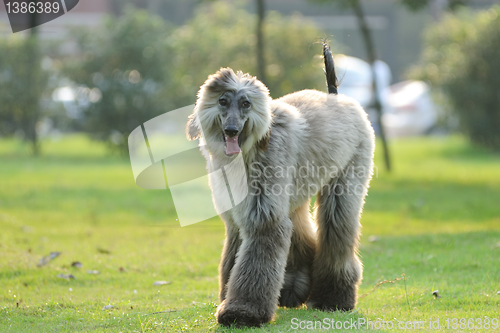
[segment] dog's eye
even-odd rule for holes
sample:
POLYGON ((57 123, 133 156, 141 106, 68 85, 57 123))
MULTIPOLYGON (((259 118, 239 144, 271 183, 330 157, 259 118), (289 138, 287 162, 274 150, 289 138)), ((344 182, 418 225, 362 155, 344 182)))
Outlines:
POLYGON ((248 101, 244 101, 242 104, 243 107, 245 108, 249 108, 251 105, 252 104, 248 101))
POLYGON ((219 104, 222 106, 226 106, 228 105, 228 101, 226 99, 222 98, 223 99, 219 99, 219 104))

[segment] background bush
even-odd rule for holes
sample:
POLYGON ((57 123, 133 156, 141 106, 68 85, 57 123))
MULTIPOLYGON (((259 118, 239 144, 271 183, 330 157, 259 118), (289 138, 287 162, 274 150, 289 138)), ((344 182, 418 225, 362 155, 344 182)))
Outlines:
POLYGON ((93 138, 106 141, 123 152, 128 151, 127 144, 128 135, 140 124, 168 110, 172 105, 162 104, 168 78, 169 62, 165 44, 170 29, 160 17, 149 15, 146 11, 129 8, 121 18, 109 17, 101 28, 88 30, 75 30, 74 34, 80 50, 78 59, 67 59, 65 74, 80 87, 79 98, 84 100, 83 107, 84 128, 93 138))
POLYGON ((476 12, 463 9, 456 15, 448 15, 439 23, 429 27, 425 36, 425 46, 422 56, 421 64, 411 72, 411 76, 428 80, 444 94, 452 112, 457 115, 462 129, 473 142, 493 149, 500 150, 500 83, 500 26, 500 6, 495 6, 486 11, 476 12))
POLYGON ((36 37, 33 35, 27 38, 18 38, 14 37, 0 40, 0 135, 10 135, 15 132, 19 133, 22 137, 31 143, 34 154, 38 154, 37 125, 40 118, 41 110, 41 98, 46 89, 49 77, 48 73, 42 70, 41 63, 42 56, 36 37))
MULTIPOLYGON (((229 67, 256 75, 256 40, 255 29, 257 16, 249 13, 242 8, 228 2, 216 2, 199 7, 193 19, 184 26, 174 31, 169 40, 170 51, 169 56, 173 58, 173 72, 172 81, 174 85, 175 96, 179 97, 178 106, 194 103, 197 91, 208 76, 222 67, 229 67)), ((264 28, 266 69, 267 79, 266 84, 274 98, 280 97, 288 93, 306 88, 327 89, 322 68, 321 47, 314 44, 323 36, 320 30, 300 15, 285 17, 273 11, 268 11, 264 28)), ((334 52, 339 52, 337 45, 333 45, 334 52)))
MULTIPOLYGON (((194 103, 199 86, 212 74, 222 67, 229 67, 256 75, 256 39, 255 34, 256 16, 245 11, 243 7, 226 2, 216 2, 199 6, 195 16, 186 25, 173 29, 160 18, 151 15, 144 11, 128 9, 121 18, 108 18, 103 28, 96 30, 75 30, 74 34, 80 49, 80 57, 66 59, 66 75, 80 87, 79 92, 87 102, 83 104, 84 128, 94 138, 106 141, 126 152, 128 135, 137 126, 159 114, 194 103)), ((326 89, 320 54, 321 46, 313 44, 323 35, 316 27, 298 15, 287 17, 269 11, 265 27, 267 71, 267 84, 274 98, 304 88, 326 89)))
MULTIPOLYGON (((146 121, 165 112, 194 103, 199 86, 212 74, 222 67, 229 67, 256 75, 256 30, 257 16, 248 12, 244 3, 217 1, 199 5, 193 18, 183 26, 175 27, 158 16, 129 6, 120 17, 108 17, 99 28, 80 27, 71 31, 71 39, 77 46, 68 57, 67 44, 52 42, 42 50, 38 48, 36 38, 12 38, 0 41, 0 134, 11 135, 19 129, 28 137, 36 134, 35 128, 42 118, 51 118, 50 123, 59 128, 85 130, 92 138, 104 141, 123 152, 127 152, 127 138, 131 131, 146 121), (52 90, 59 86, 71 86, 75 93, 75 101, 58 103, 52 101, 52 90), (46 64, 43 71, 40 65, 44 60, 46 64), (48 111, 41 114, 41 107, 48 111)), ((274 98, 302 89, 326 89, 320 45, 314 44, 324 36, 318 28, 298 14, 287 17, 268 10, 264 27, 266 75, 266 84, 274 98)), ((332 43, 334 53, 340 52, 338 45, 332 43)))

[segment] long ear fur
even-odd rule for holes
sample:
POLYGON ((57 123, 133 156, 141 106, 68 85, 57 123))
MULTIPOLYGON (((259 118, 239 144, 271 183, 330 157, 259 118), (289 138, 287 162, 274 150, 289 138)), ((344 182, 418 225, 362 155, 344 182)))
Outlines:
POLYGON ((186 135, 189 141, 195 140, 199 138, 201 134, 201 132, 196 122, 196 114, 194 113, 189 116, 189 119, 186 125, 186 135))
POLYGON ((271 134, 271 127, 264 137, 257 142, 257 147, 262 150, 265 151, 267 151, 269 144, 269 142, 271 134))

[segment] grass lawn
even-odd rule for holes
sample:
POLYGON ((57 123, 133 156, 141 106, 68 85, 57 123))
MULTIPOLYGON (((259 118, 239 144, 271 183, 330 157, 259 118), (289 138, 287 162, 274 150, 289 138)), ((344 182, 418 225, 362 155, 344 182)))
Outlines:
MULTIPOLYGON (((75 332, 98 331, 120 332, 231 331, 217 326, 214 316, 217 303, 217 268, 224 235, 222 223, 216 219, 182 228, 178 224, 169 191, 141 189, 135 185, 129 161, 108 155, 104 147, 79 136, 69 136, 58 142, 44 141, 42 157, 30 158, 24 145, 14 140, 0 140, 0 332, 75 332), (54 251, 61 255, 42 267, 36 267, 41 258, 54 251), (72 274, 76 279, 62 279, 59 274, 72 274), (154 281, 168 281, 167 285, 155 286, 154 281), (84 267, 73 267, 72 262, 80 262, 84 267), (88 274, 95 269, 100 274, 88 274)), ((470 331, 481 322, 483 328, 475 331, 499 331, 500 307, 500 157, 471 146, 461 137, 408 139, 391 143, 394 169, 390 175, 384 171, 381 156, 377 155, 378 175, 372 182, 362 219, 363 233, 360 251, 364 265, 364 277, 357 309, 351 313, 327 313, 302 309, 279 309, 276 320, 261 330, 271 332, 295 331, 292 323, 306 327, 309 321, 325 323, 324 319, 386 321, 386 329, 402 324, 420 331, 431 331, 430 325, 439 319, 440 331, 470 331), (432 297, 433 290, 439 290, 439 298, 432 297), (424 329, 418 329, 419 321, 424 321, 424 329), (392 283, 377 283, 402 278, 392 283)))

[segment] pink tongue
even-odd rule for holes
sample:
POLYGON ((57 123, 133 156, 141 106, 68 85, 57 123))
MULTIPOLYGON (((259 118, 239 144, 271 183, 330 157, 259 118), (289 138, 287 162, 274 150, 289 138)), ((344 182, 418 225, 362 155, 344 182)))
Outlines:
POLYGON ((241 152, 241 150, 238 144, 238 136, 232 137, 225 136, 226 142, 226 154, 230 155, 237 154, 241 152))

